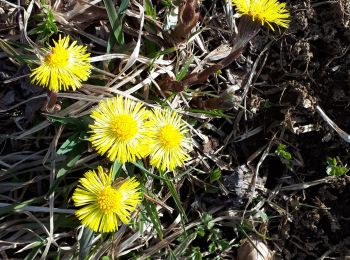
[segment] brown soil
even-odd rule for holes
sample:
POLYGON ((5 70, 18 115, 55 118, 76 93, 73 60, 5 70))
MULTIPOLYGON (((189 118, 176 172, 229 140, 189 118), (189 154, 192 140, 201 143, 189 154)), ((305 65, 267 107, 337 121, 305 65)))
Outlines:
MULTIPOLYGON (((249 155, 260 147, 257 139, 266 139, 277 133, 277 139, 289 145, 289 151, 302 163, 295 166, 293 171, 286 170, 278 160, 264 160, 259 175, 267 177, 265 187, 273 189, 280 184, 287 185, 320 179, 326 176, 326 157, 338 157, 344 164, 349 162, 349 144, 343 141, 314 110, 314 104, 321 106, 330 117, 346 132, 350 132, 349 104, 350 100, 350 5, 348 1, 310 3, 309 1, 298 0, 290 2, 291 11, 293 18, 290 28, 281 39, 274 42, 260 76, 256 81, 262 83, 251 90, 250 100, 251 109, 260 103, 260 111, 254 117, 264 118, 264 132, 254 137, 255 141, 247 139, 245 146, 249 146, 249 155), (303 134, 303 126, 313 124, 316 130, 303 134), (268 99, 272 107, 264 111, 261 107, 268 99), (277 127, 271 126, 276 121, 281 124, 277 127), (301 132, 294 131, 297 126, 301 132)), ((273 238, 269 245, 277 251, 276 255, 283 259, 315 259, 323 255, 343 258, 350 255, 350 206, 350 178, 346 176, 331 181, 327 184, 321 184, 305 189, 281 192, 273 201, 286 210, 287 214, 269 223, 268 234, 273 238)), ((271 38, 262 34, 253 41, 250 51, 259 53, 271 38)), ((269 209, 270 214, 276 214, 275 210, 269 209)), ((234 149, 240 153, 237 145, 234 149)))

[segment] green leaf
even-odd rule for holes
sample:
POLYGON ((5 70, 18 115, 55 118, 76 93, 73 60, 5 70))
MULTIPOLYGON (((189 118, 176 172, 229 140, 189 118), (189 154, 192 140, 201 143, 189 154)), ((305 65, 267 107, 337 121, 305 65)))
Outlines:
POLYGON ((217 168, 218 169, 216 169, 211 173, 210 178, 210 183, 212 183, 219 180, 221 177, 221 170, 217 168))
POLYGON ((74 149, 74 148, 81 140, 79 139, 80 135, 80 133, 75 133, 66 140, 60 147, 57 151, 57 155, 63 155, 69 152, 74 149))
POLYGON ((216 242, 217 244, 217 246, 218 250, 223 251, 224 251, 230 247, 229 242, 224 239, 223 239, 221 240, 220 240, 216 242))
POLYGON ((202 254, 199 247, 192 247, 192 252, 188 258, 186 259, 191 260, 202 260, 202 254))
POLYGON ((118 176, 119 178, 119 170, 121 169, 122 165, 118 160, 115 160, 113 164, 112 170, 113 172, 112 180, 115 180, 118 176))
POLYGON ((215 224, 216 223, 212 222, 213 216, 206 212, 204 212, 202 216, 202 221, 206 229, 209 230, 213 228, 215 224))
POLYGON ((275 152, 281 159, 290 160, 292 159, 292 155, 286 150, 286 145, 282 144, 278 144, 277 150, 275 152))
POLYGON ((161 2, 165 7, 170 8, 173 6, 172 0, 161 0, 161 2))
POLYGON ((181 242, 185 240, 187 236, 187 234, 185 233, 183 233, 179 235, 177 239, 177 241, 181 242))
POLYGON ((205 235, 205 230, 203 226, 202 225, 198 225, 200 226, 196 227, 196 229, 195 229, 197 233, 200 237, 204 237, 205 235))
POLYGON ((214 227, 215 223, 213 222, 208 222, 207 225, 207 229, 210 230, 214 227))
POLYGON ((257 214, 264 222, 268 222, 269 219, 267 214, 264 212, 260 210, 259 211, 258 209, 257 214))
POLYGON ((63 164, 57 173, 57 176, 53 184, 48 193, 49 194, 51 194, 56 189, 59 184, 69 172, 72 168, 73 169, 76 163, 81 157, 83 153, 83 152, 87 150, 87 142, 80 142, 67 154, 67 158, 63 163, 63 164))
POLYGON ((212 215, 206 212, 204 212, 202 216, 202 221, 205 223, 207 223, 213 219, 212 215))
POLYGON ((87 142, 79 142, 68 154, 68 156, 65 162, 64 161, 65 165, 58 171, 56 181, 64 176, 74 167, 76 163, 81 157, 83 152, 87 150, 87 142))
POLYGON ((222 235, 222 231, 218 228, 215 228, 211 230, 211 238, 209 238, 213 241, 219 241, 217 240, 221 239, 222 235))
POLYGON ((327 174, 331 176, 340 176, 345 174, 350 170, 347 167, 343 166, 339 166, 337 161, 336 158, 327 158, 327 165, 328 163, 326 170, 327 174))
POLYGON ((67 127, 73 129, 77 129, 86 132, 89 130, 89 124, 92 124, 92 118, 91 120, 90 116, 85 116, 77 118, 71 117, 62 117, 54 115, 47 114, 45 115, 55 123, 58 123, 67 126, 67 127))
POLYGON ((208 250, 210 253, 214 253, 216 251, 216 247, 217 247, 215 242, 213 242, 209 244, 208 250))

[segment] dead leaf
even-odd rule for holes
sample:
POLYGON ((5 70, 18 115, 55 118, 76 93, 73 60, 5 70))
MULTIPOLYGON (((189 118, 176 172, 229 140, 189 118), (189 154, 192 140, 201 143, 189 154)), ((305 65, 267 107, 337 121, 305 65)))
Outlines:
POLYGON ((179 8, 178 21, 177 25, 172 33, 172 35, 178 44, 179 43, 185 41, 187 37, 190 33, 191 31, 196 25, 199 19, 200 15, 198 11, 198 7, 199 5, 198 0, 190 0, 186 1, 182 1, 179 8))
POLYGON ((58 6, 54 13, 56 21, 64 25, 67 24, 74 24, 78 26, 83 30, 87 27, 91 25, 94 21, 107 20, 108 18, 105 9, 102 8, 95 5, 90 4, 80 0, 73 4, 66 6, 58 6))

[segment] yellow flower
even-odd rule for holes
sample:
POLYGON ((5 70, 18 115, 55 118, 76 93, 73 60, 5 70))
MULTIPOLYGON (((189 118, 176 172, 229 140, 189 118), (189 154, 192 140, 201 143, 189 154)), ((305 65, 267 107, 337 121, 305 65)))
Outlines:
POLYGON ((270 26, 273 31, 274 29, 270 23, 274 23, 282 27, 288 28, 290 15, 286 8, 286 3, 280 3, 276 0, 232 0, 232 2, 237 8, 238 12, 242 15, 247 15, 253 18, 253 22, 256 18, 263 26, 265 22, 270 26))
POLYGON ((126 162, 134 162, 138 158, 142 158, 145 154, 145 150, 143 146, 143 141, 150 130, 145 123, 148 119, 150 113, 144 109, 141 103, 138 103, 120 96, 101 101, 98 107, 92 112, 91 116, 95 121, 93 125, 90 125, 91 131, 91 136, 89 139, 99 154, 103 154, 107 153, 107 157, 112 161, 116 159, 123 164, 126 162))
POLYGON ((152 130, 146 142, 150 153, 150 164, 164 171, 167 169, 173 170, 178 166, 182 166, 189 157, 188 153, 191 149, 191 140, 186 136, 188 131, 187 128, 180 115, 173 111, 169 110, 164 110, 156 109, 152 115, 151 113, 149 124, 152 130))
POLYGON ((98 174, 93 170, 85 173, 84 177, 80 179, 78 187, 76 188, 72 197, 76 207, 83 207, 76 211, 76 215, 82 223, 84 225, 96 232, 112 232, 118 229, 118 219, 122 221, 125 224, 129 223, 131 213, 135 210, 137 206, 141 201, 141 193, 139 190, 139 183, 133 178, 114 184, 112 182, 112 170, 107 175, 99 165, 98 170, 98 174))
POLYGON ((86 47, 77 45, 75 40, 70 46, 69 43, 69 36, 63 38, 63 40, 60 35, 58 42, 54 41, 54 47, 51 46, 47 49, 43 49, 45 55, 41 60, 41 65, 37 68, 33 70, 31 74, 32 82, 48 88, 49 90, 57 92, 63 90, 65 91, 70 89, 75 90, 81 87, 81 82, 87 80, 90 74, 92 66, 90 64, 90 53, 86 53, 86 47))

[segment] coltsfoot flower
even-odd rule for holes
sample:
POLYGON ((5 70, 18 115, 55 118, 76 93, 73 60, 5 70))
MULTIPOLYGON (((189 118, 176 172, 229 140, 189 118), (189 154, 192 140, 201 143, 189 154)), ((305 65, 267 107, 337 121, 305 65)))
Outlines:
POLYGON ((138 103, 126 98, 120 96, 101 101, 97 108, 92 112, 91 117, 95 120, 94 124, 90 125, 91 131, 91 135, 89 139, 96 150, 102 155, 107 153, 107 157, 112 161, 116 159, 123 164, 127 162, 133 162, 137 159, 145 156, 146 150, 143 144, 146 137, 149 133, 150 129, 146 124, 150 113, 145 109, 141 103, 138 103))
POLYGON ((191 140, 187 136, 188 130, 180 115, 173 111, 156 109, 150 116, 149 126, 152 129, 147 140, 147 147, 149 148, 150 156, 150 164, 164 171, 167 169, 172 170, 179 166, 183 165, 185 161, 189 159, 189 152, 191 149, 191 140))
POLYGON ((103 171, 103 169, 100 165, 96 172, 92 170, 85 173, 84 177, 79 180, 79 185, 75 190, 72 198, 76 207, 83 207, 78 209, 75 214, 82 223, 84 225, 96 232, 112 232, 118 229, 118 219, 125 224, 129 223, 131 213, 135 210, 137 206, 141 201, 141 193, 139 190, 139 182, 134 178, 129 179, 113 184, 112 179, 112 170, 108 174, 103 171))
POLYGON ((290 17, 290 15, 286 8, 286 3, 280 3, 276 0, 232 0, 232 2, 236 7, 238 11, 241 15, 247 15, 251 17, 253 21, 258 20, 263 26, 265 22, 270 26, 273 31, 274 29, 271 23, 274 23, 281 27, 288 28, 290 17))
POLYGON ((81 87, 83 81, 87 80, 90 74, 92 67, 90 63, 90 53, 86 53, 86 46, 77 45, 76 41, 69 45, 69 36, 62 38, 59 36, 58 42, 54 41, 54 46, 51 46, 47 49, 43 49, 45 56, 41 58, 41 65, 32 71, 31 75, 32 83, 37 84, 43 87, 47 87, 49 90, 59 92, 57 91, 75 90, 81 87))

